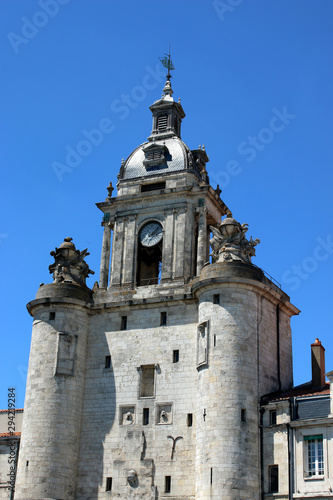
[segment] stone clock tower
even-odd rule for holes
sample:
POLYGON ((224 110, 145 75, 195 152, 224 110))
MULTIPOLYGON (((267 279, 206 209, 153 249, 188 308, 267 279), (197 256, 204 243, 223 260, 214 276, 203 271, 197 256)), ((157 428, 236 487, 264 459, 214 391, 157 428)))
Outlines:
POLYGON ((292 386, 292 366, 290 316, 299 312, 290 302, 288 296, 251 263, 258 241, 246 237, 247 225, 238 223, 220 197, 221 190, 210 187, 206 166, 209 159, 203 146, 191 151, 181 138, 181 127, 185 114, 181 104, 174 100, 169 78, 163 90, 163 96, 150 107, 153 117, 152 131, 147 141, 136 148, 121 165, 115 197, 110 183, 106 201, 96 204, 103 214, 103 240, 99 282, 90 290, 84 281, 91 272, 86 262, 87 251, 79 252, 69 237, 52 254, 56 261, 50 267, 54 282, 40 287, 28 310, 34 318, 24 418, 15 499, 20 500, 179 499, 258 500, 261 493, 259 403, 261 395, 292 386))

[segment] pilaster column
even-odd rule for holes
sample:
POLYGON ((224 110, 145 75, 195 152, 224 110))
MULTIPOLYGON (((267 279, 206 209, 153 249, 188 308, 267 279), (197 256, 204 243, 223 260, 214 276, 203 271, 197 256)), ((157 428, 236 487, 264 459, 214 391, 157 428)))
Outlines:
POLYGON ((164 228, 163 239, 162 262, 162 273, 161 280, 171 280, 173 272, 174 244, 174 236, 175 214, 175 209, 164 210, 164 228))
POLYGON ((108 284, 109 269, 110 263, 110 252, 111 230, 111 226, 110 222, 103 223, 104 227, 101 258, 100 273, 100 282, 99 284, 100 288, 107 288, 108 284))
POLYGON ((196 209, 199 214, 198 229, 197 259, 197 266, 196 273, 198 277, 206 261, 207 255, 207 226, 206 207, 201 207, 196 209))

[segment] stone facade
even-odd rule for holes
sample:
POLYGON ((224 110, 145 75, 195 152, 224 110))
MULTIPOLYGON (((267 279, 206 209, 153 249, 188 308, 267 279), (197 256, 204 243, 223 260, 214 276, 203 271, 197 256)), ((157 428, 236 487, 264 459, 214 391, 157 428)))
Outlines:
POLYGON ((147 142, 141 145, 122 163, 118 177, 117 196, 112 197, 112 184, 108 188, 108 197, 96 206, 103 212, 103 240, 99 283, 90 290, 84 282, 90 271, 84 259, 89 253, 77 250, 69 237, 52 255, 56 262, 49 267, 55 282, 40 287, 35 300, 28 304, 28 310, 34 318, 21 446, 15 500, 64 499, 68 500, 137 499, 196 499, 257 500, 261 493, 260 421, 259 402, 264 394, 292 389, 292 361, 290 317, 299 312, 290 302, 288 296, 250 262, 259 240, 246 239, 247 226, 234 220, 220 197, 220 190, 210 187, 206 166, 209 159, 203 146, 191 151, 180 138, 181 122, 185 115, 181 103, 173 101, 171 84, 168 80, 162 98, 152 105, 153 130, 147 142), (215 237, 210 258, 211 230, 215 237))

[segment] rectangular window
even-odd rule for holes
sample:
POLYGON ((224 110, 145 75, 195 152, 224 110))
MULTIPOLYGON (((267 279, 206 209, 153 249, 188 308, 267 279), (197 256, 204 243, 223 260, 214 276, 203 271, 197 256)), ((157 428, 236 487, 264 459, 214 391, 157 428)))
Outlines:
POLYGON ((187 414, 187 425, 188 427, 192 427, 193 423, 193 415, 194 414, 191 413, 187 414))
POLYGON ((220 304, 220 294, 214 294, 213 297, 213 304, 220 304))
POLYGON ((165 493, 170 493, 171 491, 171 476, 165 476, 165 493))
POLYGON ((55 320, 56 314, 55 312, 50 312, 49 315, 49 320, 55 320))
POLYGON ((161 326, 166 326, 167 322, 167 313, 165 312, 161 312, 160 323, 161 326))
POLYGON ((241 421, 245 422, 246 420, 246 409, 241 409, 241 421))
POLYGON ((307 448, 307 476, 310 477, 315 476, 319 476, 324 474, 324 467, 323 444, 323 435, 316 435, 314 436, 305 436, 304 438, 307 448))
POLYGON ((276 465, 274 465, 269 467, 269 489, 270 493, 276 493, 279 491, 278 484, 278 466, 276 465))
POLYGON ((276 410, 272 410, 269 412, 270 424, 271 425, 276 425, 277 422, 276 417, 276 410))
POLYGON ((173 363, 178 363, 179 361, 179 350, 174 350, 173 353, 173 363))
POLYGON ((143 411, 143 425, 148 425, 149 423, 149 408, 144 408, 143 411))
POLYGON ((112 477, 107 477, 106 480, 106 491, 111 491, 112 489, 112 477))
POLYGON ((157 190, 165 189, 166 185, 166 183, 164 182, 158 182, 160 183, 149 184, 145 184, 141 185, 141 192, 147 192, 157 190))
POLYGON ((153 397, 154 395, 154 381, 155 369, 154 365, 142 365, 141 368, 141 378, 140 393, 140 397, 153 397))
POLYGON ((122 316, 121 319, 121 330, 126 330, 127 328, 127 316, 122 316))
POLYGON ((108 355, 105 358, 105 368, 110 368, 111 366, 111 357, 112 356, 108 355))

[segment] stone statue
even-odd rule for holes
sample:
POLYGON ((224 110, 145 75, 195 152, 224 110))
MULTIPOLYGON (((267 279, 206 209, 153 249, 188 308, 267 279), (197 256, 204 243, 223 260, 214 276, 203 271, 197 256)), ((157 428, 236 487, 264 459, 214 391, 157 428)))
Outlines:
POLYGON ((50 273, 53 274, 54 283, 62 283, 60 282, 75 283, 86 287, 86 278, 95 272, 90 270, 88 265, 83 259, 90 254, 86 249, 83 251, 76 250, 75 246, 72 242, 72 238, 67 237, 61 245, 49 254, 54 257, 55 261, 49 268, 50 273))
POLYGON ((227 217, 217 226, 219 227, 209 226, 214 235, 210 242, 212 249, 211 255, 214 262, 219 262, 242 261, 247 263, 251 263, 251 257, 255 255, 255 246, 260 243, 259 239, 253 240, 251 236, 250 241, 246 239, 245 234, 248 229, 248 224, 241 224, 234 219, 231 212, 228 212, 227 217))

